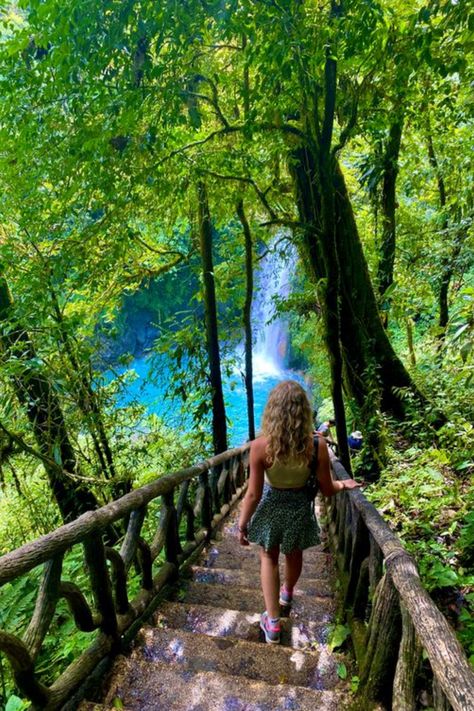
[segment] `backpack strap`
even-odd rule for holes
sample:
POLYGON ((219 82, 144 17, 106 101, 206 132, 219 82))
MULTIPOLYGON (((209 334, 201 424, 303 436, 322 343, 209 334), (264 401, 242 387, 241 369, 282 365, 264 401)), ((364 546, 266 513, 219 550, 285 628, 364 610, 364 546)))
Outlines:
POLYGON ((313 487, 315 492, 312 492, 311 499, 311 508, 314 515, 314 506, 315 508, 314 498, 318 485, 316 471, 317 473, 318 460, 319 436, 315 435, 313 438, 313 453, 309 467, 310 471, 308 482, 310 487, 310 492, 313 487))
POLYGON ((314 476, 315 478, 318 464, 319 439, 318 434, 313 436, 313 453, 312 458, 310 464, 310 476, 314 476))

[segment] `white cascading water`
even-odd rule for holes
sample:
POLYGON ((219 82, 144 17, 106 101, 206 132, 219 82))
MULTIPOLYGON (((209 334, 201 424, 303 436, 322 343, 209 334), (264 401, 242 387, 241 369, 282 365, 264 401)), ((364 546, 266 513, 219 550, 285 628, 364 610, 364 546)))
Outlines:
POLYGON ((288 343, 288 320, 276 314, 277 301, 288 297, 290 289, 291 266, 295 263, 296 255, 293 247, 287 247, 284 257, 280 251, 274 250, 270 245, 270 249, 261 260, 256 276, 257 287, 252 306, 252 326, 254 335, 253 362, 253 373, 255 381, 270 377, 275 378, 282 377, 285 365, 288 343))

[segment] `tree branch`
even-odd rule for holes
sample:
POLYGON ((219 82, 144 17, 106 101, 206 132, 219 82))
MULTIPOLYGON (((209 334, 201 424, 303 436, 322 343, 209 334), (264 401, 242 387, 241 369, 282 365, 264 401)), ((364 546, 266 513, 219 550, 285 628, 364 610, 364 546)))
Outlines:
MULTIPOLYGON (((171 151, 168 155, 164 156, 154 165, 156 169, 176 156, 186 152, 193 148, 201 146, 218 137, 240 132, 248 128, 248 124, 238 124, 225 126, 212 132, 205 137, 187 144, 171 151)), ((257 131, 279 131, 296 136, 306 141, 310 141, 310 137, 304 132, 296 127, 289 124, 281 124, 264 123, 256 124, 253 128, 257 131)))
POLYGON ((243 47, 239 46, 240 45, 226 44, 202 44, 203 47, 216 50, 227 49, 242 51, 243 47))
POLYGON ((272 247, 267 249, 259 255, 257 257, 257 261, 260 261, 270 253, 274 253, 275 252, 278 245, 285 241, 289 241, 290 237, 286 235, 282 235, 279 239, 272 243, 272 247))
POLYGON ((332 156, 335 157, 338 152, 344 147, 350 137, 350 135, 357 122, 359 97, 359 93, 357 90, 352 106, 351 115, 346 125, 340 134, 337 144, 333 147, 332 152, 332 156))
POLYGON ((90 483, 103 483, 103 480, 86 477, 71 473, 65 470, 54 460, 48 457, 26 443, 23 438, 7 429, 4 424, 0 421, 0 429, 9 437, 11 441, 16 443, 20 450, 38 459, 49 468, 54 468, 57 473, 75 481, 80 481, 90 483))
POLYGON ((325 77, 324 116, 321 134, 321 147, 323 152, 327 155, 329 155, 333 132, 336 94, 336 69, 337 65, 336 61, 331 54, 331 47, 326 47, 325 77))
POLYGON ((284 226, 288 227, 292 229, 314 229, 314 225, 309 224, 294 220, 286 219, 275 219, 268 221, 259 223, 261 227, 275 226, 277 225, 284 226))
POLYGON ((163 256, 168 255, 176 255, 184 259, 188 258, 190 256, 178 250, 171 250, 156 248, 150 245, 142 238, 138 232, 134 232, 133 235, 134 238, 147 249, 152 252, 163 256))
POLYGON ((218 103, 217 88, 208 80, 203 79, 203 81, 207 81, 210 83, 213 90, 213 99, 205 94, 200 93, 187 90, 184 92, 187 96, 204 101, 212 106, 218 118, 225 127, 229 127, 230 124, 223 114, 218 103))
POLYGON ((257 195, 272 219, 276 219, 276 214, 267 199, 266 195, 271 186, 264 191, 262 191, 251 177, 226 174, 222 174, 208 169, 199 168, 199 172, 204 173, 220 180, 227 180, 245 183, 253 187, 257 195))

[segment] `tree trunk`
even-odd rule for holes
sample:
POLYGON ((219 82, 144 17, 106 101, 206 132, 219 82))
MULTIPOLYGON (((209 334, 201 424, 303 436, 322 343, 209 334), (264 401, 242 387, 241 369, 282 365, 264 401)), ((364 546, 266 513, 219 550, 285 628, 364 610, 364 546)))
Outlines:
POLYGON ((253 293, 253 250, 252 237, 244 209, 243 200, 240 200, 237 205, 237 214, 242 225, 245 238, 246 292, 243 314, 243 318, 245 334, 245 383, 246 387, 249 439, 251 440, 255 439, 254 403, 253 382, 252 343, 252 335, 251 312, 253 293))
POLYGON ((31 365, 38 361, 33 344, 27 332, 14 322, 11 315, 13 304, 5 278, 0 277, 0 321, 3 325, 2 346, 7 355, 12 355, 21 362, 21 368, 11 378, 16 395, 24 409, 31 424, 40 452, 46 458, 43 462, 53 494, 59 507, 64 522, 72 520, 86 511, 97 507, 96 497, 84 485, 74 481, 74 477, 80 473, 75 453, 68 435, 66 425, 59 401, 53 387, 38 367, 31 365), (47 459, 52 463, 48 467, 47 459))
POLYGON ((416 367, 416 355, 414 347, 413 330, 413 319, 410 317, 406 317, 405 321, 406 327, 407 339, 407 343, 409 352, 410 362, 412 367, 416 367))
MULTIPOLYGON (((380 398, 382 408, 403 419, 406 407, 406 401, 399 389, 409 391, 418 402, 425 404, 426 400, 416 386, 402 363, 394 351, 382 323, 344 177, 339 165, 335 161, 333 175, 333 187, 335 194, 336 247, 340 272, 339 312, 344 379, 347 391, 363 413, 369 403, 380 398)), ((301 220, 306 226, 304 233, 306 250, 316 284, 328 278, 327 265, 330 261, 321 228, 322 222, 321 192, 316 167, 318 157, 314 148, 303 147, 292 151, 290 165, 296 191, 296 197, 301 220)))
POLYGON ((387 327, 390 298, 385 298, 385 293, 393 283, 393 279, 396 245, 396 181, 399 169, 398 162, 403 125, 403 118, 397 117, 390 127, 389 134, 385 147, 383 162, 383 181, 381 205, 382 213, 382 235, 377 280, 384 327, 387 327))
POLYGON ((223 395, 218 336, 217 314, 212 251, 212 228, 208 203, 207 190, 204 182, 199 181, 197 186, 198 196, 198 211, 201 259, 203 272, 206 334, 210 373, 210 381, 212 392, 212 425, 214 453, 217 454, 227 449, 227 433, 225 408, 223 395))
POLYGON ((375 371, 371 379, 374 384, 377 380, 381 395, 381 403, 384 410, 391 410, 397 415, 404 417, 406 403, 403 397, 396 390, 400 388, 409 390, 419 402, 426 403, 426 399, 418 389, 401 361, 395 352, 383 327, 363 250, 343 174, 339 166, 335 172, 336 210, 338 218, 338 250, 341 256, 342 280, 342 320, 341 331, 346 362, 346 372, 351 391, 361 407, 368 394, 362 380, 365 374, 375 371))
MULTIPOLYGON (((443 340, 449 319, 449 313, 448 298, 450 282, 453 274, 452 260, 448 257, 449 250, 448 245, 446 245, 441 273, 438 297, 439 315, 440 339, 443 340)), ((429 161, 435 172, 438 189, 440 207, 443 213, 442 222, 442 233, 446 237, 449 224, 447 210, 447 200, 444 179, 439 167, 432 138, 431 132, 428 132, 428 151, 429 161)))
POLYGON ((346 419, 342 387, 343 383, 343 359, 341 350, 340 331, 341 326, 340 313, 340 300, 341 278, 339 260, 336 243, 336 222, 333 174, 334 170, 334 160, 331 154, 331 144, 334 118, 336 83, 336 62, 331 55, 331 50, 328 46, 325 68, 325 103, 324 118, 320 142, 318 169, 322 226, 322 249, 326 272, 324 308, 325 326, 331 373, 331 388, 340 460, 351 475, 351 465, 347 437, 346 419))

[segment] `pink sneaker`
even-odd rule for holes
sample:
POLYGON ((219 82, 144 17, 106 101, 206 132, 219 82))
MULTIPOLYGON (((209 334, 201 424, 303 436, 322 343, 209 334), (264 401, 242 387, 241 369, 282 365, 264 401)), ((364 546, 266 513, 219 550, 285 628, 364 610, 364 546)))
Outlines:
POLYGON ((265 637, 266 643, 273 644, 280 644, 280 639, 281 629, 279 619, 274 620, 270 619, 266 610, 261 616, 260 623, 260 627, 264 633, 265 637))
POLYGON ((288 607, 291 606, 293 598, 293 593, 287 590, 287 588, 283 585, 280 590, 279 597, 279 601, 280 605, 284 607, 288 607))

